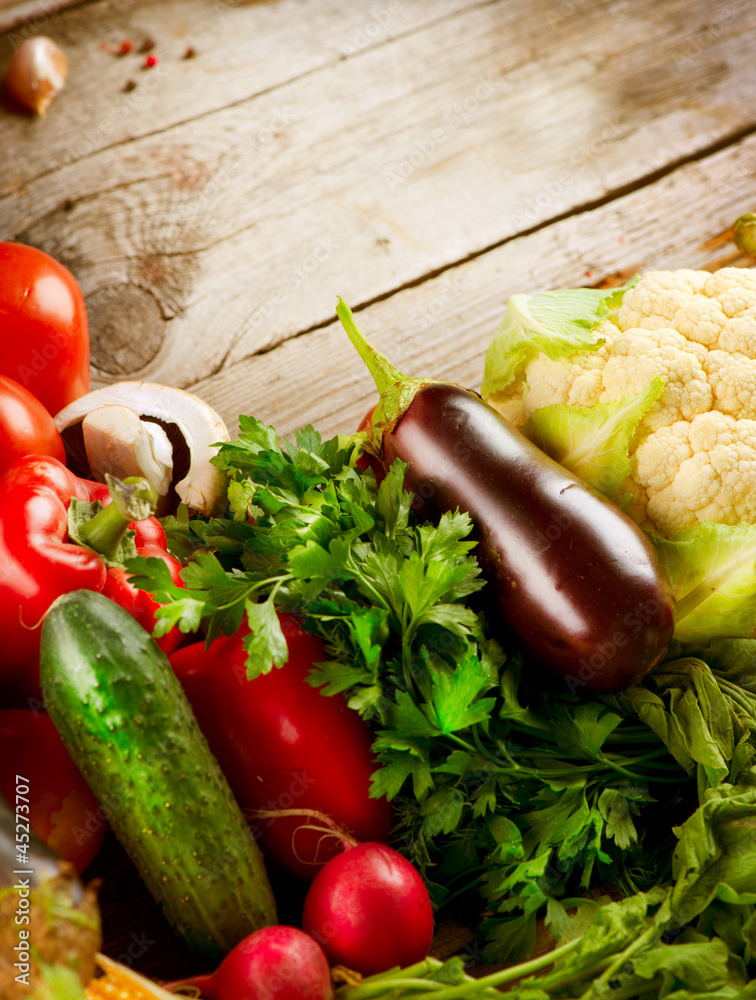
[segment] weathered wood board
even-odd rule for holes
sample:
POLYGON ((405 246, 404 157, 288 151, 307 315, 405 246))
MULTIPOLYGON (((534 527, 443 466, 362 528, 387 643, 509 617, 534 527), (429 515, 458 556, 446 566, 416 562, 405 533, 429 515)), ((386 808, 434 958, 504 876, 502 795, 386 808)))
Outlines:
POLYGON ((0 0, 0 31, 8 31, 12 29, 18 29, 16 37, 11 40, 15 43, 32 34, 44 34, 53 17, 63 9, 82 3, 85 0, 0 0))
POLYGON ((748 132, 756 122, 749 95, 756 87, 750 44, 756 9, 738 2, 715 14, 704 0, 556 4, 463 3, 435 0, 417 6, 412 24, 394 25, 391 15, 374 42, 368 36, 364 12, 335 2, 292 20, 290 1, 227 7, 171 0, 165 3, 89 4, 53 19, 87 65, 45 122, 11 119, 3 152, 0 226, 4 235, 41 245, 72 266, 86 293, 93 326, 93 359, 98 381, 134 376, 188 386, 330 321, 337 292, 357 306, 383 298, 556 219, 604 202, 748 132), (156 52, 165 53, 154 73, 132 69, 139 86, 123 95, 126 62, 98 50, 99 41, 150 34, 160 41, 156 52), (198 45, 195 59, 179 58, 187 43, 198 45))
MULTIPOLYGON (((501 323, 508 296, 517 292, 599 283, 620 283, 641 270, 687 267, 712 269, 722 266, 748 266, 756 263, 738 252, 726 234, 738 215, 753 208, 756 197, 756 138, 752 137, 711 156, 680 167, 662 179, 597 208, 574 215, 485 253, 359 311, 356 319, 366 334, 400 368, 411 374, 452 380, 477 388, 481 381, 486 348, 501 323)), ((216 408, 233 429, 239 413, 249 413, 274 424, 285 435, 309 421, 326 433, 352 431, 377 397, 371 378, 337 321, 291 340, 274 350, 255 355, 195 384, 192 389, 216 408)))

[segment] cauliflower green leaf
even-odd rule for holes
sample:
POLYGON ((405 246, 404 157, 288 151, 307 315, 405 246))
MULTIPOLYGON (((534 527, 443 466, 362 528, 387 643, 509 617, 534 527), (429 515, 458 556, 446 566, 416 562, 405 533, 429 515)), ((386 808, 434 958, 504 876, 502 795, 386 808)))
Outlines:
POLYGON ((669 577, 677 602, 675 636, 680 642, 704 641, 720 636, 745 639, 753 634, 756 617, 756 525, 741 524, 733 526, 704 522, 695 528, 678 532, 668 539, 652 535, 652 540, 669 577))
POLYGON ((641 420, 656 402, 664 389, 664 380, 657 376, 643 393, 626 395, 617 400, 597 404, 592 408, 555 404, 535 410, 524 429, 526 436, 544 451, 570 471, 611 499, 618 498, 623 484, 631 472, 630 442, 641 420))
POLYGON ((596 328, 618 307, 625 292, 635 283, 634 279, 625 286, 611 289, 580 288, 545 291, 535 295, 517 294, 510 297, 502 326, 489 347, 486 357, 481 393, 486 398, 501 392, 514 381, 533 356, 540 352, 553 360, 581 352, 597 350, 604 342, 596 328))

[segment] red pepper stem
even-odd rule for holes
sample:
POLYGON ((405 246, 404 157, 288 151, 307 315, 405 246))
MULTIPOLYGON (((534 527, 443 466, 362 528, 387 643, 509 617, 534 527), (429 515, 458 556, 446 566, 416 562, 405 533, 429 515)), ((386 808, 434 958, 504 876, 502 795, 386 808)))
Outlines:
POLYGON ((100 510, 94 517, 79 528, 79 537, 81 542, 107 559, 114 559, 129 524, 133 521, 143 520, 155 514, 157 499, 157 491, 144 477, 130 477, 122 481, 106 473, 106 480, 113 502, 100 510))

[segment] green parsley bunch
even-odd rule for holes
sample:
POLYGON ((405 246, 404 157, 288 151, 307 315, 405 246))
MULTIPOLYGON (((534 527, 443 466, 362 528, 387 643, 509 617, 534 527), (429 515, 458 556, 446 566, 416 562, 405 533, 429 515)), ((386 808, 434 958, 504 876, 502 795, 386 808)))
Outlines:
MULTIPOLYGON (((558 940, 575 943, 530 993, 517 986, 513 995, 536 1000, 552 996, 734 997, 729 984, 746 982, 756 943, 756 695, 738 683, 756 663, 756 652, 740 645, 709 650, 680 650, 653 675, 625 693, 588 700, 547 690, 513 643, 506 649, 489 637, 477 600, 484 583, 475 556, 469 515, 445 513, 437 524, 418 524, 411 495, 402 489, 405 467, 397 461, 378 486, 372 472, 358 467, 360 436, 324 440, 309 426, 291 444, 253 417, 241 417, 239 439, 221 445, 215 463, 229 475, 227 518, 188 518, 185 510, 164 521, 172 551, 186 561, 183 588, 173 585, 161 560, 137 558, 128 563, 134 581, 161 601, 158 632, 203 630, 208 639, 236 632, 246 619, 249 678, 283 665, 288 654, 276 611, 294 612, 325 641, 329 659, 313 666, 309 681, 327 696, 341 692, 374 728, 378 767, 371 792, 395 800, 399 816, 398 846, 420 867, 439 905, 481 891, 486 912, 482 924, 489 960, 521 959, 531 954, 540 915, 558 940), (589 969, 602 985, 585 992, 589 969)), ((434 993, 438 1000, 470 995, 462 982, 434 993)))

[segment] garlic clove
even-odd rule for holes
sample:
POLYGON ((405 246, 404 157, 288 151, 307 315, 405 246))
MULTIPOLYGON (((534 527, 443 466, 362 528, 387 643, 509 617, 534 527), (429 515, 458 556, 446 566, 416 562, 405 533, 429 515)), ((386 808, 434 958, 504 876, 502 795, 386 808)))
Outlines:
POLYGON ((65 83, 68 71, 68 59, 62 49, 51 39, 44 36, 37 36, 24 41, 12 55, 6 74, 5 83, 9 91, 22 105, 42 117, 65 83))
POLYGON ((82 432, 90 470, 94 479, 103 483, 107 473, 121 480, 133 476, 141 476, 148 480, 162 499, 167 498, 171 487, 173 468, 173 447, 164 429, 158 424, 141 420, 136 411, 121 405, 107 404, 90 411, 82 422, 82 432))
MULTIPOLYGON (((190 508, 206 515, 218 514, 224 510, 226 503, 226 478, 210 461, 217 451, 214 444, 229 440, 229 434, 225 424, 217 413, 197 396, 183 390, 154 383, 132 381, 117 383, 96 390, 74 401, 56 415, 55 422, 64 440, 69 466, 76 475, 92 474, 83 437, 85 419, 97 409, 107 406, 124 407, 134 412, 149 433, 153 424, 164 431, 172 447, 170 496, 185 503, 190 508)), ((155 458, 164 453, 153 438, 153 452, 155 458)), ((128 438, 128 430, 119 430, 118 434, 128 438)), ((107 443, 101 443, 96 447, 107 450, 107 443)))

